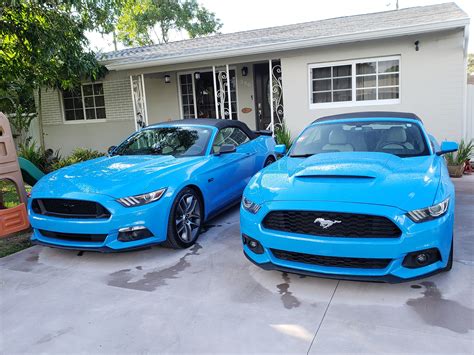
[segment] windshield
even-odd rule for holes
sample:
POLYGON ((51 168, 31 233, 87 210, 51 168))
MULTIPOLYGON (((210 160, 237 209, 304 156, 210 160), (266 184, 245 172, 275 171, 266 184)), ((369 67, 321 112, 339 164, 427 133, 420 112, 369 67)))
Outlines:
POLYGON ((366 122, 363 121, 359 122, 353 122, 318 124, 310 127, 304 131, 294 144, 290 152, 290 157, 307 157, 315 154, 335 152, 380 152, 392 154, 402 157, 410 157, 426 155, 430 154, 427 144, 420 128, 417 124, 405 122, 396 122, 376 121, 366 122))
POLYGON ((204 155, 212 132, 212 128, 196 127, 174 126, 176 127, 154 127, 141 130, 129 138, 116 148, 113 155, 172 155, 176 157, 181 156, 197 156, 204 155))

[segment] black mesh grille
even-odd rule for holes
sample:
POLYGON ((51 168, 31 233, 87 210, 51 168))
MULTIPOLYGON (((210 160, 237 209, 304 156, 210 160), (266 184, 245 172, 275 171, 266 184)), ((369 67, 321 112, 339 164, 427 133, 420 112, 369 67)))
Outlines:
POLYGON ((110 212, 100 204, 92 201, 64 199, 34 199, 32 203, 32 208, 35 213, 50 216, 62 218, 73 218, 96 219, 110 218, 110 212))
POLYGON ((362 238, 398 238, 401 234, 400 229, 391 221, 385 217, 369 215, 346 213, 307 211, 287 211, 273 211, 266 215, 263 221, 263 226, 268 229, 283 231, 287 232, 320 236, 362 238))
POLYGON ((66 233, 49 231, 43 230, 38 230, 42 235, 49 238, 72 241, 95 242, 104 242, 108 234, 84 234, 66 233))
POLYGON ((276 258, 289 261, 322 266, 351 268, 372 269, 385 269, 391 261, 391 259, 356 258, 344 257, 332 257, 315 255, 279 250, 275 249, 271 249, 272 253, 276 258))

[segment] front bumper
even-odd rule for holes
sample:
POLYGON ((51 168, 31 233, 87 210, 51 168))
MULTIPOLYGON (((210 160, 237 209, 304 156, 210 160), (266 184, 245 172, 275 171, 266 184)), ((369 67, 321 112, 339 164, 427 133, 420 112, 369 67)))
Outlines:
MULTIPOLYGON (((63 198, 93 201, 100 203, 112 213, 108 219, 84 219, 62 218, 47 216, 34 213, 29 202, 28 210, 30 222, 33 228, 32 242, 37 244, 66 249, 100 251, 105 252, 137 249, 163 242, 167 237, 168 213, 172 198, 165 196, 155 202, 142 206, 127 208, 122 206, 112 198, 105 195, 79 193, 60 197, 63 198), (118 240, 119 229, 135 226, 145 226, 153 235, 148 238, 125 242, 118 240), (106 236, 103 242, 59 239, 45 236, 41 231, 74 234, 101 234, 106 236)), ((34 198, 46 198, 49 196, 34 196, 34 198)))
POLYGON ((389 206, 348 203, 304 201, 276 201, 263 204, 258 213, 254 215, 241 208, 241 233, 259 242, 263 248, 263 253, 259 254, 254 253, 247 245, 243 246, 245 255, 255 264, 265 269, 273 269, 296 273, 341 279, 381 281, 390 282, 400 282, 428 276, 443 270, 448 262, 452 239, 454 208, 454 203, 450 205, 448 213, 435 220, 417 224, 405 216, 405 211, 389 206), (262 226, 261 222, 267 213, 273 210, 299 210, 341 212, 367 214, 384 216, 392 220, 402 230, 402 235, 398 238, 359 238, 325 237, 297 234, 266 229, 262 226), (325 266, 279 259, 272 253, 271 249, 307 254, 331 257, 377 259, 391 259, 386 268, 378 269, 325 266), (407 268, 402 265, 405 256, 409 253, 432 248, 439 250, 442 259, 429 265, 417 268, 407 268))

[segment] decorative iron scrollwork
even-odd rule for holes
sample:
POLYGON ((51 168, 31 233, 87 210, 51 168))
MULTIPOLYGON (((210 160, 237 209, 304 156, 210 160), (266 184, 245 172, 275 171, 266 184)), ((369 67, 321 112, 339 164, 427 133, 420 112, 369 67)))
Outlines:
POLYGON ((273 96, 272 108, 274 113, 274 128, 282 126, 284 121, 284 111, 283 98, 282 75, 282 71, 281 64, 279 60, 273 60, 272 63, 272 73, 271 71, 272 84, 271 88, 273 96))
POLYGON ((132 97, 134 105, 135 111, 135 116, 136 129, 138 130, 142 128, 146 127, 147 123, 146 110, 145 98, 143 76, 141 75, 133 75, 131 77, 132 93, 132 97))

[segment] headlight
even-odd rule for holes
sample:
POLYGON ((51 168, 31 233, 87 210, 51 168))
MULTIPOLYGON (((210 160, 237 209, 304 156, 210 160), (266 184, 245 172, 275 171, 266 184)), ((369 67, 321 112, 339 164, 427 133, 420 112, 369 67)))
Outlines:
POLYGON ((261 206, 251 201, 244 197, 243 197, 242 201, 242 205, 244 208, 244 209, 253 214, 255 214, 260 210, 261 206))
POLYGON ((449 206, 449 198, 448 198, 438 204, 425 208, 411 211, 406 214, 413 222, 418 223, 428 221, 440 217, 445 214, 449 206))
POLYGON ((158 200, 162 197, 166 190, 166 188, 165 188, 152 192, 144 194, 127 197, 120 198, 116 200, 118 202, 125 207, 134 207, 144 205, 158 200))

